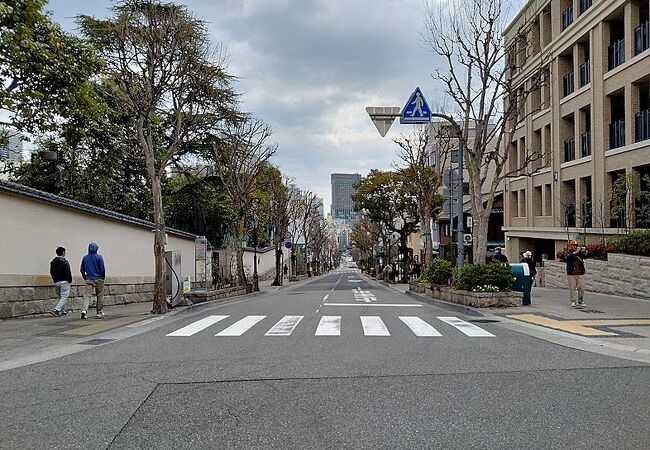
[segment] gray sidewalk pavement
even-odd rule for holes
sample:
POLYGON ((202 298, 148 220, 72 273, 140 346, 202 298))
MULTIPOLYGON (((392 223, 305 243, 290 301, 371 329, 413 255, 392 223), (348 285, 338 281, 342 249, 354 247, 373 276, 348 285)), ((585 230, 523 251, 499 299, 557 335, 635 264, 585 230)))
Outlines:
MULTIPOLYGON (((586 292, 585 299, 587 306, 583 308, 574 308, 570 306, 568 290, 534 287, 531 294, 531 305, 511 308, 471 308, 425 297, 421 294, 408 293, 425 301, 432 301, 456 310, 464 309, 489 320, 499 321, 505 327, 568 347, 646 362, 650 362, 650 301, 632 298, 586 292)), ((389 284, 381 282, 400 292, 407 292, 410 286, 401 283, 389 284)))
MULTIPOLYGON (((168 320, 172 316, 185 311, 203 307, 217 302, 243 298, 243 296, 202 303, 190 307, 184 306, 174 308, 165 315, 150 315, 151 302, 134 303, 104 307, 105 317, 100 320, 94 319, 94 310, 89 311, 88 320, 80 320, 80 311, 70 311, 66 316, 56 317, 47 314, 22 318, 0 320, 0 371, 44 361, 80 351, 91 347, 145 332, 162 320, 168 320)), ((273 292, 285 287, 298 285, 303 282, 294 282, 281 286, 272 286, 270 281, 260 281, 260 293, 248 294, 257 295, 273 292)))

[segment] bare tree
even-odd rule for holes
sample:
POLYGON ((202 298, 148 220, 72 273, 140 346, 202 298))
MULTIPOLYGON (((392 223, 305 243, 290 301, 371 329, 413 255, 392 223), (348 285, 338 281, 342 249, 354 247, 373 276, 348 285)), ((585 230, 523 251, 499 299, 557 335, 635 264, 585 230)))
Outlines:
MULTIPOLYGON (((424 127, 417 127, 411 134, 407 135, 402 134, 400 138, 393 141, 398 145, 397 156, 406 165, 397 169, 402 175, 405 183, 410 184, 412 190, 416 197, 421 224, 421 230, 430 234, 430 221, 434 219, 443 203, 443 199, 439 193, 442 181, 436 169, 429 164, 429 131, 424 127)), ((431 235, 426 241, 424 263, 428 264, 431 260, 433 249, 431 235)))
POLYGON ((126 0, 113 8, 114 19, 100 20, 85 16, 79 18, 84 33, 97 48, 105 63, 102 75, 107 79, 107 93, 115 97, 115 106, 134 119, 138 145, 144 156, 152 191, 155 229, 154 240, 155 273, 153 313, 163 313, 167 310, 163 274, 165 266, 165 227, 161 183, 169 163, 205 134, 237 116, 235 110, 236 96, 230 86, 232 77, 225 72, 225 59, 222 53, 211 46, 204 23, 192 16, 184 6, 154 1, 126 0))
POLYGON ((288 211, 289 221, 288 232, 291 236, 292 243, 291 252, 291 275, 298 275, 297 266, 297 258, 296 256, 297 248, 296 244, 301 235, 301 221, 303 206, 302 196, 300 192, 292 186, 290 186, 288 205, 288 211))
POLYGON ((282 184, 273 185, 270 195, 270 209, 271 223, 274 230, 274 235, 273 242, 275 250, 275 278, 272 284, 275 286, 281 285, 282 275, 281 259, 282 255, 282 246, 289 227, 290 219, 289 213, 290 189, 291 179, 285 178, 282 184))
MULTIPOLYGON (((527 150, 514 167, 512 163, 506 167, 508 152, 504 143, 509 141, 517 124, 525 115, 525 106, 528 96, 539 89, 546 79, 543 75, 545 57, 540 53, 536 59, 539 65, 525 84, 515 86, 511 75, 516 68, 516 61, 527 58, 509 58, 506 65, 506 51, 503 34, 505 22, 503 0, 459 0, 441 3, 437 9, 428 4, 426 10, 427 25, 424 40, 431 50, 445 61, 445 67, 436 69, 432 77, 440 82, 454 109, 447 113, 440 112, 431 114, 449 122, 455 131, 457 139, 464 147, 464 160, 469 177, 471 211, 474 223, 473 230, 473 254, 475 263, 485 263, 488 223, 498 186, 507 177, 530 174, 529 166, 542 157, 539 149, 527 150)), ((517 52, 527 52, 525 43, 527 30, 517 31, 517 52)))
POLYGON ((301 197, 302 206, 300 219, 302 235, 304 239, 305 261, 309 277, 311 274, 311 268, 309 262, 309 247, 314 230, 313 221, 317 219, 318 215, 318 204, 316 200, 316 195, 312 192, 308 190, 303 193, 301 197))
MULTIPOLYGON (((246 225, 246 220, 252 207, 252 197, 257 176, 263 167, 276 151, 278 145, 266 143, 272 133, 270 127, 258 119, 253 119, 225 128, 213 144, 213 150, 219 176, 233 205, 237 220, 233 228, 239 242, 243 242, 246 225)), ((243 264, 243 248, 239 244, 236 249, 237 255, 237 269, 240 285, 245 286, 247 282, 243 264)))

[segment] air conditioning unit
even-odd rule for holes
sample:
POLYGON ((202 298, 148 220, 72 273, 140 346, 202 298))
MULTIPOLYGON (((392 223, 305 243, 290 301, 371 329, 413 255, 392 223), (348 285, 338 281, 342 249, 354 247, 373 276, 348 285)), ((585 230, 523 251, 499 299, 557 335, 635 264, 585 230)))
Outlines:
POLYGON ((464 234, 463 240, 465 245, 471 245, 473 240, 472 238, 472 234, 464 234))

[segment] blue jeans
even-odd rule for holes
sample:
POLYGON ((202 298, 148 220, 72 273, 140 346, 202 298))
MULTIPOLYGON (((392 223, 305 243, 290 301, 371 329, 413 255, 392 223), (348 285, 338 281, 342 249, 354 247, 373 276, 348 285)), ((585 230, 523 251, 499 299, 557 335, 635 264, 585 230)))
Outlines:
POLYGON ((59 300, 54 309, 55 310, 60 312, 64 310, 66 302, 69 296, 71 288, 70 283, 66 281, 55 282, 57 293, 59 300))

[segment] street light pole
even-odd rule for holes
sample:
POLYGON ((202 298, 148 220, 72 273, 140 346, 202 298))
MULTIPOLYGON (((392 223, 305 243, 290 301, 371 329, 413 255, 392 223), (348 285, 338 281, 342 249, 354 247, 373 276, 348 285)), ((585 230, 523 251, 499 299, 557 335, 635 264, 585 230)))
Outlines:
POLYGON ((457 195, 458 215, 458 227, 457 231, 458 233, 457 238, 458 244, 457 267, 462 267, 464 262, 464 214, 463 189, 464 153, 463 143, 462 139, 459 139, 458 152, 458 191, 457 195))

